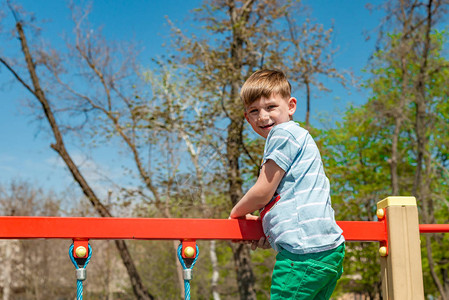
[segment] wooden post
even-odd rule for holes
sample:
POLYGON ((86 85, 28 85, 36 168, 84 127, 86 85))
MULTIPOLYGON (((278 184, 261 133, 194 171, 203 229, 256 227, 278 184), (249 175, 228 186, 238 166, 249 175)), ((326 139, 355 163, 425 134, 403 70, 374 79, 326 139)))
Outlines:
POLYGON ((383 299, 392 300, 424 300, 424 293, 422 271, 420 242, 418 212, 415 197, 389 197, 377 203, 377 208, 385 210, 387 220, 388 242, 388 254, 385 256, 381 256, 381 265, 382 287, 383 299))

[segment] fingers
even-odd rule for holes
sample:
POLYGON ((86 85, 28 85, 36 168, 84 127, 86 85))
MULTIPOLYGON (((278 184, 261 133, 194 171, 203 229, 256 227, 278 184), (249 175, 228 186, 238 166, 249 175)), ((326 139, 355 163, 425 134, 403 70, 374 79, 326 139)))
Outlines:
POLYGON ((251 248, 253 251, 257 249, 258 248, 264 249, 268 249, 272 247, 271 246, 268 241, 265 237, 261 237, 259 240, 255 240, 251 242, 251 248))
POLYGON ((258 242, 257 245, 257 247, 264 249, 266 249, 266 242, 267 242, 265 238, 266 237, 261 237, 258 242))
POLYGON ((259 240, 258 247, 263 249, 267 249, 271 248, 271 246, 267 239, 264 237, 263 237, 259 240))
POLYGON ((257 249, 258 243, 258 241, 252 241, 251 246, 251 248, 253 251, 257 249))
POLYGON ((246 220, 259 220, 260 217, 259 216, 255 216, 251 214, 247 214, 245 217, 246 220))

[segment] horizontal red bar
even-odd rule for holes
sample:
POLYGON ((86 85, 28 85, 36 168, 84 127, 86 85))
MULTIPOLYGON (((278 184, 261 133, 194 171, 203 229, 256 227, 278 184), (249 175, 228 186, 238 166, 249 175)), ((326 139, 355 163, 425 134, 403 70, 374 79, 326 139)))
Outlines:
POLYGON ((372 221, 338 221, 337 223, 343 231, 343 235, 347 241, 387 241, 387 231, 385 221, 380 221, 376 222, 372 221))
POLYGON ((221 239, 225 240, 236 239, 259 239, 263 233, 260 222, 249 220, 203 219, 123 218, 90 218, 68 217, 0 217, 0 238, 54 238, 69 239, 73 238, 92 239, 152 239, 156 240, 163 239, 221 239))
POLYGON ((421 224, 420 223, 419 228, 420 233, 440 233, 449 232, 449 224, 421 224))
MULTIPOLYGON (((223 240, 257 240, 264 235, 260 221, 246 220, 208 219, 176 219, 138 218, 89 218, 67 217, 0 217, 0 239, 17 239, 32 238, 65 239, 142 239, 161 240, 165 239, 176 240, 190 239, 197 240, 208 240, 212 239, 223 240)), ((385 222, 341 221, 337 222, 342 229, 347 241, 386 241, 385 222)))

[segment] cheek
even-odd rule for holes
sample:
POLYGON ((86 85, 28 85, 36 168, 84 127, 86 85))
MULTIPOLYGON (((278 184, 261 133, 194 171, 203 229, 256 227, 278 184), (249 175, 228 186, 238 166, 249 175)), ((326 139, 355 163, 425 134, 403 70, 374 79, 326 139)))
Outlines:
POLYGON ((273 113, 272 116, 274 118, 278 119, 285 115, 285 112, 281 111, 277 111, 273 113))
POLYGON ((251 118, 251 117, 247 119, 249 124, 254 128, 257 127, 257 123, 256 125, 257 122, 253 119, 255 118, 251 118))

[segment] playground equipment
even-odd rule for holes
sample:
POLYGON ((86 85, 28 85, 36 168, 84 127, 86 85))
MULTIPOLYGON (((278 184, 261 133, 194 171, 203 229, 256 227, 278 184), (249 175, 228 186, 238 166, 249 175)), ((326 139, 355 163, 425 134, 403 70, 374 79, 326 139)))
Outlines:
MULTIPOLYGON (((190 281, 192 277, 192 269, 198 257, 199 251, 196 240, 257 240, 264 235, 260 221, 248 220, 203 219, 163 219, 141 218, 94 218, 60 217, 15 217, 0 217, 0 239, 27 239, 34 238, 57 239, 71 239, 74 243, 70 246, 69 255, 76 268, 77 282, 77 299, 82 299, 82 282, 86 277, 86 267, 92 255, 92 250, 88 241, 92 239, 133 239, 156 240, 179 240, 178 257, 184 269, 184 278, 186 299, 190 299, 190 281)), ((378 221, 367 222, 361 221, 341 221, 337 222, 342 229, 346 241, 370 241, 381 243, 379 248, 382 282, 383 299, 409 300, 424 299, 419 233, 449 232, 449 224, 419 224, 415 197, 388 197, 377 204, 377 213, 378 221)))

